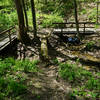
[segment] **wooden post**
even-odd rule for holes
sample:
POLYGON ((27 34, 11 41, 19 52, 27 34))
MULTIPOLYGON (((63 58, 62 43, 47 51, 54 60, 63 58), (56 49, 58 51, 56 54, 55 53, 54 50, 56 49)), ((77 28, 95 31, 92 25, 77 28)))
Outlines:
POLYGON ((10 29, 8 32, 9 39, 10 45, 11 43, 11 38, 10 29))
POLYGON ((45 38, 41 38, 41 56, 44 58, 41 60, 47 60, 48 58, 48 50, 47 43, 47 39, 45 38))
POLYGON ((52 31, 49 32, 49 30, 47 31, 45 30, 47 29, 43 30, 40 32, 38 32, 37 36, 40 37, 41 45, 40 59, 43 61, 49 62, 48 61, 49 58, 48 53, 48 39, 50 36, 52 31), (46 34, 45 35, 45 33, 46 33, 46 34))
POLYGON ((25 45, 23 43, 23 59, 25 59, 26 55, 25 53, 26 49, 25 45))
POLYGON ((85 32, 85 22, 84 24, 84 34, 85 32))

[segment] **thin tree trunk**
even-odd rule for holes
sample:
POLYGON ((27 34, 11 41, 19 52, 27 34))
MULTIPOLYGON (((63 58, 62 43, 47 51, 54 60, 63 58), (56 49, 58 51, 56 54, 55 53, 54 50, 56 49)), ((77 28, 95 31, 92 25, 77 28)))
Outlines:
POLYGON ((47 4, 47 0, 45 0, 45 4, 47 4))
POLYGON ((32 12, 33 22, 34 34, 35 39, 37 37, 36 34, 37 36, 37 31, 36 22, 36 18, 35 7, 34 0, 31 0, 31 8, 32 12))
POLYGON ((22 3, 25 16, 26 26, 28 30, 28 19, 26 10, 25 5, 25 4, 24 0, 22 0, 22 3))
POLYGON ((74 0, 74 9, 75 19, 76 25, 77 35, 80 39, 79 27, 78 19, 77 10, 77 4, 76 0, 74 0))
POLYGON ((27 34, 27 32, 25 28, 24 18, 23 11, 22 7, 21 0, 15 0, 16 9, 17 9, 18 18, 19 26, 18 39, 22 41, 24 43, 30 42, 28 41, 30 40, 27 34))

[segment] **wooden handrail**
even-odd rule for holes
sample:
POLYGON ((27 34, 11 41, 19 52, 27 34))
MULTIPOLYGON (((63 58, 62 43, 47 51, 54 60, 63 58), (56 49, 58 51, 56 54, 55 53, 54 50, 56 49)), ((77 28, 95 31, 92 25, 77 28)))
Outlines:
MULTIPOLYGON (((68 27, 63 27, 64 28, 77 28, 75 26, 71 27, 70 26, 68 27)), ((89 27, 90 26, 86 27, 85 25, 85 28, 96 28, 91 26, 89 27)), ((82 27, 78 27, 80 28, 84 28, 84 26, 82 27)), ((58 26, 57 28, 59 28, 58 26)), ((61 28, 62 28, 62 27, 61 27, 61 28)))
MULTIPOLYGON (((55 23, 57 22, 51 24, 76 24, 75 22, 71 22, 61 23, 55 23)), ((78 24, 95 24, 95 22, 79 22, 78 24)))
POLYGON ((11 30, 15 28, 15 26, 14 26, 10 28, 1 32, 0 34, 3 34, 10 31, 11 30))

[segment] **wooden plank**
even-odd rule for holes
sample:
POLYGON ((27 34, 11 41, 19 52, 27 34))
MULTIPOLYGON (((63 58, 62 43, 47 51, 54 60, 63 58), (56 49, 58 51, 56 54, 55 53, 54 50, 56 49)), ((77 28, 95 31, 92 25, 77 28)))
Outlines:
MULTIPOLYGON (((76 34, 77 33, 76 29, 55 29, 54 28, 53 33, 57 33, 60 34, 58 33, 67 34, 76 34)), ((92 29, 94 30, 89 29, 85 30, 85 31, 84 33, 84 29, 81 29, 79 30, 80 34, 84 34, 82 33, 87 34, 92 34, 96 32, 96 30, 92 29)))
MULTIPOLYGON (((57 32, 52 32, 55 34, 61 34, 59 33, 65 34, 69 34, 67 35, 72 34, 77 34, 77 32, 75 31, 61 31, 57 32)), ((85 31, 85 34, 83 31, 79 31, 80 34, 87 35, 94 34, 96 32, 92 31, 85 31)))

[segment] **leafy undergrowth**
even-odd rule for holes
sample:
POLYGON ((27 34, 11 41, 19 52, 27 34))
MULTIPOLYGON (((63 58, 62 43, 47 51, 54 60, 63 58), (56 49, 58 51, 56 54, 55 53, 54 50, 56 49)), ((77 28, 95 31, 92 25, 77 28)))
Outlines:
POLYGON ((4 10, 0 10, 0 30, 2 31, 6 29, 10 28, 10 27, 15 25, 19 23, 17 23, 17 18, 16 11, 12 11, 9 9, 2 9, 4 10))
POLYGON ((95 99, 100 98, 100 72, 94 72, 84 69, 82 68, 84 67, 79 67, 77 63, 76 64, 72 64, 68 62, 64 63, 62 63, 58 66, 60 66, 59 69, 59 73, 60 77, 61 77, 65 80, 71 84, 73 91, 74 92, 70 94, 72 97, 75 96, 83 97, 88 99, 93 98, 93 100, 97 100, 95 99))
MULTIPOLYGON (((53 14, 46 14, 42 13, 38 13, 36 14, 37 22, 37 27, 40 28, 48 28, 57 27, 57 25, 56 24, 52 24, 57 22, 59 23, 60 22, 64 22, 63 18, 58 14, 57 13, 53 14)), ((29 26, 32 27, 32 19, 31 10, 29 10, 28 13, 29 22, 29 26)))
POLYGON ((12 100, 13 98, 17 98, 13 100, 20 100, 20 96, 23 95, 25 95, 26 92, 28 87, 26 86, 28 85, 24 84, 26 79, 27 79, 27 73, 33 73, 33 74, 38 72, 39 71, 37 67, 37 65, 39 61, 36 60, 31 62, 32 61, 26 60, 16 60, 12 58, 8 58, 4 59, 0 59, 0 100, 8 100, 8 99, 12 100))

